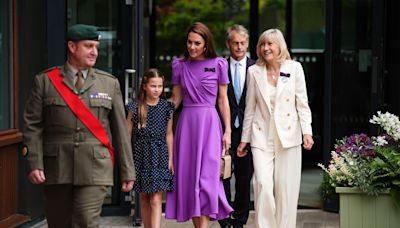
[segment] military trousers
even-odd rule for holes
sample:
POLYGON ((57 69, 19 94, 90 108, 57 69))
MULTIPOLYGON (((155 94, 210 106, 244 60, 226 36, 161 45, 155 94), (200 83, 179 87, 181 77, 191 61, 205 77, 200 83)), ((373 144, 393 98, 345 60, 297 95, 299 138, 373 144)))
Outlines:
POLYGON ((107 186, 75 186, 71 184, 59 184, 57 185, 48 185, 44 187, 45 203, 45 209, 48 226, 50 228, 84 228, 95 228, 99 227, 101 210, 107 190, 107 186))

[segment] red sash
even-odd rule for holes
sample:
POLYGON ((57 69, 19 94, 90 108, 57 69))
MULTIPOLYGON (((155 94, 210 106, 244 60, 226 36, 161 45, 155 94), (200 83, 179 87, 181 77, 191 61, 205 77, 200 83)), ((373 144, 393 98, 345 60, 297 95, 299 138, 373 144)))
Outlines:
POLYGON ((111 144, 107 134, 105 130, 99 121, 77 95, 66 86, 62 83, 63 79, 60 74, 60 70, 57 68, 47 72, 47 73, 51 81, 58 92, 72 111, 77 117, 92 133, 102 144, 108 148, 112 163, 114 166, 114 150, 111 144))

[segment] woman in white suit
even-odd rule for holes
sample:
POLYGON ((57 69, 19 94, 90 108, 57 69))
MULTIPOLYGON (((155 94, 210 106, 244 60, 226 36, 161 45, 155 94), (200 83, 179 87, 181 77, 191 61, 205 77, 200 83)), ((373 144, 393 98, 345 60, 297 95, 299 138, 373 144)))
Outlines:
POLYGON ((311 111, 309 107, 304 73, 301 64, 291 59, 283 35, 279 29, 269 29, 261 34, 257 46, 258 63, 248 68, 246 104, 241 142, 237 150, 238 156, 243 156, 247 153, 245 144, 250 143, 252 150, 254 169, 253 179, 255 202, 255 222, 257 227, 266 228, 296 228, 297 205, 300 185, 301 171, 301 145, 303 140, 303 147, 309 151, 312 147, 313 143, 311 121, 311 111))

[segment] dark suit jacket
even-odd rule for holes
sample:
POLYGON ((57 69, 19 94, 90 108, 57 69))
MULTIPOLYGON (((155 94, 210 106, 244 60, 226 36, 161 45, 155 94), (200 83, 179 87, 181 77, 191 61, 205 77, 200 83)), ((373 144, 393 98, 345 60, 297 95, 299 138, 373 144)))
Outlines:
MULTIPOLYGON (((232 81, 231 71, 228 67, 228 76, 231 83, 228 86, 228 97, 230 109, 231 117, 231 128, 233 129, 235 128, 234 124, 236 117, 236 115, 238 115, 240 127, 238 128, 241 129, 242 127, 244 115, 246 98, 247 86, 247 78, 245 81, 244 86, 240 100, 239 104, 237 104, 232 81)), ((247 71, 248 67, 256 63, 255 62, 255 61, 247 57, 246 70, 246 79, 247 77, 247 71)), ((227 59, 228 63, 229 68, 230 66, 230 58, 227 59)))

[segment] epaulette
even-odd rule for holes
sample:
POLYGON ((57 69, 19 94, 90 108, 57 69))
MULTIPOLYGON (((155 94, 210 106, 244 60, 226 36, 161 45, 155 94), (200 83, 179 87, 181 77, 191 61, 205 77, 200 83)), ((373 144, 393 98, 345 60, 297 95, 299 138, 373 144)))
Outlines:
POLYGON ((116 77, 109 73, 108 72, 97 69, 95 69, 95 73, 98 74, 105 75, 103 76, 108 76, 112 78, 116 78, 116 77))
POLYGON ((54 66, 50 68, 44 70, 39 73, 40 74, 46 73, 52 70, 57 68, 61 68, 61 66, 54 66))

